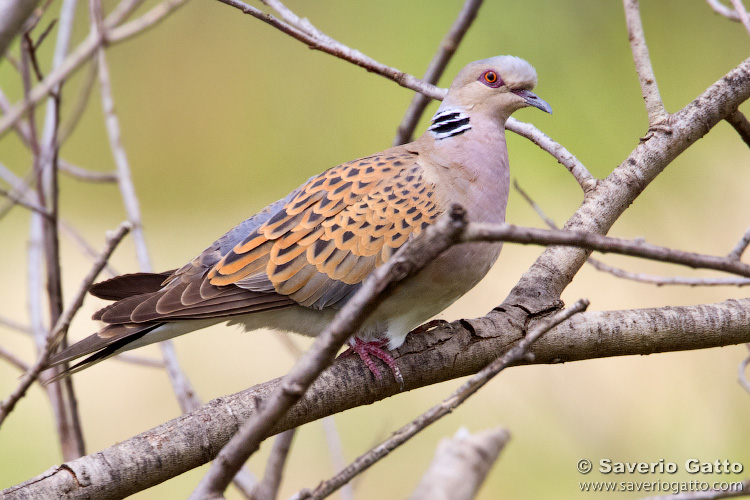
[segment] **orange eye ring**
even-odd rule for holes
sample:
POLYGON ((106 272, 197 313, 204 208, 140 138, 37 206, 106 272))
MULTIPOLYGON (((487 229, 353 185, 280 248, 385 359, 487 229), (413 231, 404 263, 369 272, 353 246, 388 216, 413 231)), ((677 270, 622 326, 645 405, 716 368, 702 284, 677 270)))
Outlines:
POLYGON ((485 85, 491 88, 498 88, 504 85, 504 83, 501 77, 496 71, 490 69, 483 72, 480 76, 478 80, 485 85))

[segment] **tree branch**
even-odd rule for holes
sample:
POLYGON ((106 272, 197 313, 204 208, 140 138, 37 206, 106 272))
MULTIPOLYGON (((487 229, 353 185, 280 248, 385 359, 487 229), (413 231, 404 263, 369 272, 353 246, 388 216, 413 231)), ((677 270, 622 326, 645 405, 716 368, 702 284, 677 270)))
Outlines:
MULTIPOLYGON (((279 387, 282 379, 275 379, 238 393, 213 400, 202 407, 94 454, 50 469, 41 475, 3 491, 3 500, 32 500, 50 492, 65 492, 65 500, 96 498, 100 500, 120 499, 155 485, 212 460, 241 424, 255 415, 259 407, 265 406, 270 394, 279 387)), ((555 363, 606 357, 699 349, 750 342, 750 298, 695 306, 581 313, 550 331, 530 349, 534 360, 524 359, 523 363, 555 363)), ((418 335, 409 335, 404 345, 394 352, 405 379, 405 391, 476 373, 524 336, 527 314, 519 308, 511 307, 474 320, 460 320, 418 335)), ((373 403, 400 392, 399 384, 389 376, 377 381, 357 358, 341 358, 322 373, 302 399, 283 417, 274 423, 272 432, 277 433, 355 407, 373 403)))
POLYGON ((730 114, 726 117, 726 121, 731 124, 746 144, 746 145, 750 146, 750 121, 745 117, 743 113, 736 109, 734 112, 730 114))

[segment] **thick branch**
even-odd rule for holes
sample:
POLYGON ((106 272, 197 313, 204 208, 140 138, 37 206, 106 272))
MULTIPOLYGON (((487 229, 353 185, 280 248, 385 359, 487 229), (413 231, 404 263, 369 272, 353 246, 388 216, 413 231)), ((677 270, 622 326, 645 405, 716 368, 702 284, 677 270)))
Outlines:
MULTIPOLYGON (((276 379, 235 394, 213 400, 199 409, 96 453, 51 469, 37 477, 0 493, 2 500, 29 500, 57 491, 63 499, 96 498, 100 500, 119 499, 155 485, 213 459, 218 451, 278 385, 282 379, 276 379)), ((750 342, 750 298, 699 306, 582 313, 549 332, 531 348, 535 363, 553 363, 603 357, 708 348, 750 342)), ((408 390, 475 373, 515 344, 524 334, 526 314, 517 307, 482 318, 455 322, 419 335, 410 335, 404 345, 395 352, 408 390)), ((377 381, 357 358, 343 358, 322 373, 306 394, 285 417, 276 422, 272 432, 277 433, 353 407, 370 404, 400 392, 399 384, 389 376, 377 381)))

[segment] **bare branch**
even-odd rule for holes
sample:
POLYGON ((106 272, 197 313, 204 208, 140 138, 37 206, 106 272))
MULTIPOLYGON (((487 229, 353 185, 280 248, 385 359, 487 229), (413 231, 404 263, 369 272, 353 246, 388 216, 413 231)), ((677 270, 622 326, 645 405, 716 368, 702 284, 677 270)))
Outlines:
MULTIPOLYGON (((98 498, 116 499, 124 498, 206 463, 224 446, 242 423, 257 416, 260 407, 266 407, 269 397, 281 384, 282 379, 276 379, 235 394, 221 397, 194 411, 86 457, 54 467, 39 476, 4 491, 4 500, 34 499, 53 491, 66 491, 67 500, 98 498)), ((647 309, 583 312, 550 331, 532 347, 533 361, 527 358, 522 363, 554 363, 616 356, 699 349, 750 342, 750 298, 714 304, 647 309)), ((476 373, 522 338, 530 317, 520 309, 511 307, 507 310, 496 310, 482 318, 454 322, 407 338, 405 344, 394 353, 409 390, 476 373)), ((278 433, 353 407, 371 404, 398 393, 400 389, 396 381, 387 377, 377 382, 359 360, 351 357, 339 360, 322 374, 289 413, 275 422, 271 432, 278 433)))
POLYGON ((647 110, 649 119, 649 130, 657 125, 665 123, 668 117, 661 98, 651 63, 648 48, 643 30, 638 0, 624 0, 625 15, 631 49, 647 110))
MULTIPOLYGON (((303 30, 280 20, 239 0, 217 0, 265 22, 309 46, 309 48, 319 50, 348 61, 369 71, 390 79, 399 85, 420 93, 432 99, 442 100, 448 90, 437 87, 408 74, 383 64, 321 33, 306 20, 301 20, 293 13, 284 7, 281 11, 285 18, 304 28, 303 30)), ((597 182, 582 164, 562 146, 552 140, 532 125, 521 122, 511 117, 506 123, 506 129, 529 139, 554 157, 569 169, 586 193, 597 182)), ((267 3, 279 6, 281 2, 268 0, 267 3)))
POLYGON ((418 91, 435 99, 442 99, 445 91, 428 84, 406 73, 380 63, 367 56, 336 41, 329 37, 321 38, 311 35, 239 0, 218 0, 258 19, 272 26, 306 44, 311 49, 318 50, 351 62, 371 72, 388 78, 400 85, 418 91))
POLYGON ((46 367, 49 357, 61 340, 74 316, 80 308, 87 292, 118 244, 130 230, 130 223, 122 223, 114 234, 108 235, 106 245, 102 254, 83 281, 70 306, 63 312, 47 340, 45 347, 39 354, 37 360, 30 370, 26 372, 17 388, 0 405, 0 426, 16 404, 25 394, 28 389, 46 367))
POLYGON ((25 201, 13 192, 0 188, 0 195, 9 198, 15 206, 16 205, 21 206, 27 209, 37 213, 42 216, 46 218, 50 218, 51 214, 44 208, 36 204, 31 202, 25 201))
POLYGON ((597 180, 577 158, 573 155, 564 147, 555 141, 532 125, 515 119, 511 116, 506 123, 506 129, 528 139, 555 158, 560 163, 568 169, 586 194, 597 186, 597 180))
POLYGON ((108 172, 99 172, 91 171, 75 165, 63 160, 60 160, 59 165, 60 171, 80 180, 97 183, 107 183, 118 182, 117 174, 108 172))
POLYGON ((141 271, 148 272, 152 270, 149 256, 143 233, 139 204, 132 178, 131 171, 127 156, 122 144, 119 121, 115 111, 115 107, 111 87, 108 67, 103 49, 98 51, 98 65, 101 96, 106 128, 113 157, 116 165, 118 183, 128 219, 133 226, 132 232, 136 248, 136 253, 141 271))
POLYGON ((59 136, 60 143, 63 143, 70 137, 77 126, 84 112, 88 105, 98 74, 97 59, 92 57, 87 65, 86 73, 82 78, 83 82, 64 120, 60 125, 59 136))
POLYGON ((631 272, 611 266, 593 258, 589 258, 587 262, 599 271, 608 273, 619 278, 660 286, 734 286, 741 287, 750 285, 750 279, 746 278, 733 277, 725 278, 695 278, 680 276, 670 277, 631 272))
POLYGON ((263 479, 255 488, 251 497, 254 500, 276 500, 283 475, 283 472, 295 433, 297 429, 290 429, 276 436, 269 459, 268 459, 263 479))
POLYGON ((461 240, 465 242, 478 241, 501 241, 525 244, 558 245, 573 246, 608 253, 614 253, 688 266, 694 268, 712 269, 735 274, 750 278, 750 266, 733 259, 675 250, 646 243, 640 240, 628 240, 604 236, 594 233, 565 230, 549 230, 503 224, 470 223, 461 240))
POLYGON ((29 367, 26 363, 12 353, 1 346, 0 347, 0 358, 4 359, 12 365, 17 368, 21 371, 24 372, 28 371, 29 367))
POLYGON ((738 110, 734 110, 736 111, 726 117, 726 121, 731 124, 746 144, 746 145, 750 146, 750 121, 745 117, 743 113, 738 110))
POLYGON ((31 334, 31 328, 28 326, 15 321, 5 317, 0 316, 0 326, 1 326, 26 334, 31 334))
MULTIPOLYGON (((456 19, 448 32, 443 38, 439 48, 429 65, 422 80, 435 86, 442 75, 448 63, 453 56, 464 36, 473 22, 483 2, 482 0, 466 0, 456 19)), ((430 97, 418 92, 413 98, 398 128, 393 142, 394 146, 410 142, 419 120, 430 101, 430 97)))
POLYGON ((487 475, 510 438, 510 433, 504 428, 491 429, 472 435, 464 428, 460 428, 453 438, 440 440, 433 461, 409 500, 473 500, 487 475))
POLYGON ((706 0, 708 4, 716 13, 721 15, 733 21, 739 22, 740 20, 738 15, 736 11, 726 6, 719 0, 706 0))
POLYGON ((747 12, 741 0, 730 0, 737 14, 740 21, 743 25, 747 31, 750 36, 750 17, 747 12))
MULTIPOLYGON (((81 234, 69 223, 65 219, 60 219, 59 222, 61 232, 69 238, 79 247, 83 254, 89 257, 94 262, 99 256, 99 252, 91 246, 81 234)), ((108 262, 102 271, 111 277, 115 276, 119 274, 108 262)))
POLYGON ((525 358, 530 347, 546 333, 572 316, 585 310, 588 305, 588 300, 579 300, 570 308, 556 313, 537 325, 521 340, 510 349, 464 383, 441 403, 433 407, 395 432, 390 438, 354 460, 351 465, 332 478, 322 482, 312 491, 301 491, 294 500, 320 500, 327 497, 352 478, 365 470, 433 423, 454 410, 505 368, 520 361, 525 358))

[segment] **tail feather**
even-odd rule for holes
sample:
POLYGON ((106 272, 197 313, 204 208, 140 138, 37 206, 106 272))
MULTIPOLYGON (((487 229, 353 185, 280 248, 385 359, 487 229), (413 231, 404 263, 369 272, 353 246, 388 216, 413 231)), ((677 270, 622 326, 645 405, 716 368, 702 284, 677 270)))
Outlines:
POLYGON ((54 355, 49 360, 48 367, 53 367, 93 353, 93 355, 66 370, 50 381, 57 380, 88 367, 121 351, 127 350, 126 346, 141 339, 164 323, 148 323, 143 324, 111 325, 54 355))
POLYGON ((165 280, 174 274, 174 270, 161 273, 133 273, 115 277, 96 284, 89 289, 89 293, 101 299, 114 301, 124 299, 132 296, 155 292, 161 289, 165 280))

